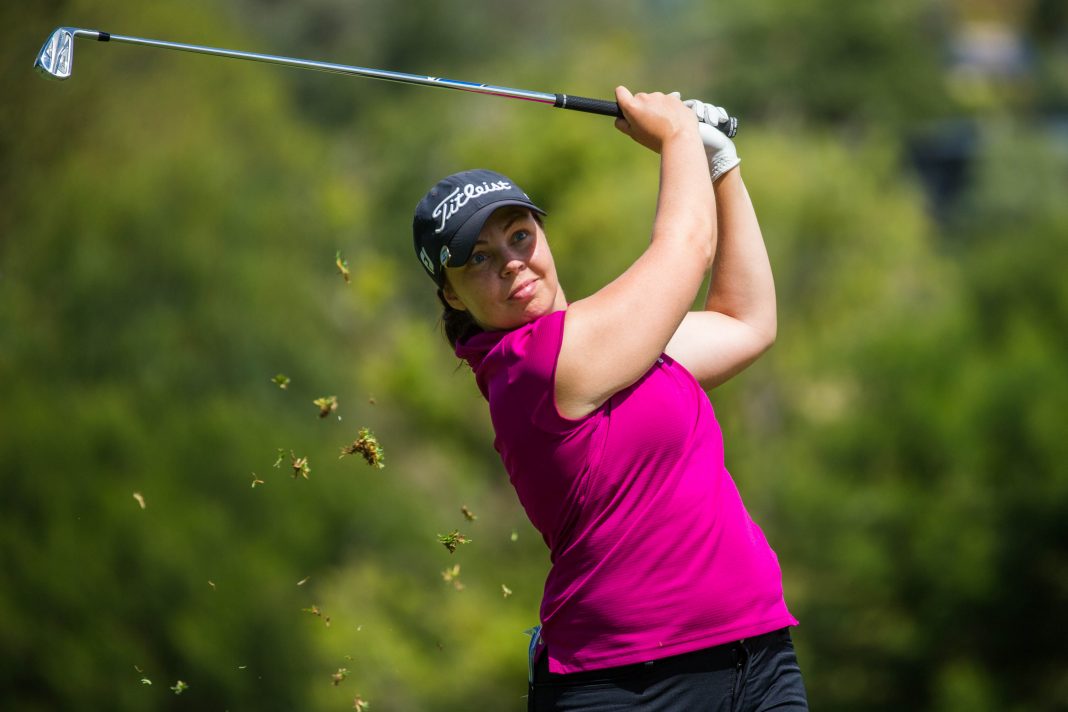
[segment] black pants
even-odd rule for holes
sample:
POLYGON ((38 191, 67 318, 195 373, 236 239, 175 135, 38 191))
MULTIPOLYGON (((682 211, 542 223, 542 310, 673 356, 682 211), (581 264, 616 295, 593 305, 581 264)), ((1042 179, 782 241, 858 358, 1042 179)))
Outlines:
POLYGON ((646 712, 688 712, 692 710, 723 712, 761 712, 769 710, 797 712, 808 709, 805 689, 788 629, 784 629, 736 642, 645 663, 571 674, 553 674, 548 671, 548 656, 543 654, 535 669, 528 708, 534 712, 602 712, 630 710, 646 712))

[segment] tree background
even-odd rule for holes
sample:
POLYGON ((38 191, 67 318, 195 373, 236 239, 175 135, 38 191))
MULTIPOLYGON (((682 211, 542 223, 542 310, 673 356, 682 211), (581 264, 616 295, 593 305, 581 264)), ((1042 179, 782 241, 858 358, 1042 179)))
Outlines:
POLYGON ((440 336, 436 298, 410 251, 410 210, 437 177, 472 166, 493 167, 514 178, 549 211, 548 228, 569 298, 590 294, 633 260, 646 242, 656 193, 656 160, 600 118, 472 95, 78 40, 73 78, 49 83, 30 69, 35 52, 58 24, 608 99, 616 84, 709 99, 742 117, 737 142, 776 273, 780 302, 779 343, 755 366, 711 395, 726 432, 729 468, 781 560, 812 708, 823 710, 1068 710, 1068 428, 1068 200, 1068 10, 1055 0, 904 0, 892 3, 808 0, 489 3, 467 6, 430 2, 53 0, 0 7, 0 657, 0 704, 12 710, 342 710, 361 700, 377 711, 524 709, 526 628, 535 622, 548 556, 517 503, 496 456, 484 403, 440 336), (385 449, 384 470, 338 453, 368 426, 385 449), (450 555, 436 537, 457 529, 473 540, 450 555), (337 395, 339 410, 320 419, 314 398, 337 395), (291 476, 291 457, 308 457, 309 478, 291 476), (339 251, 352 273, 346 284, 334 263, 339 251), (442 575, 459 563, 462 590, 442 575))

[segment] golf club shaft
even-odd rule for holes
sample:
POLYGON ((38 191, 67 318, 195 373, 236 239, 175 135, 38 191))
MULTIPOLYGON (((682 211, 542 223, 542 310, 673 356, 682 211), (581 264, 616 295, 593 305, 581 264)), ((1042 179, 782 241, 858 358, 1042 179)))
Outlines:
MULTIPOLYGON (((438 77, 424 76, 317 61, 188 44, 114 34, 100 31, 75 28, 65 28, 75 37, 92 38, 102 42, 116 42, 268 63, 326 72, 359 76, 397 82, 452 89, 494 96, 526 100, 566 109, 616 117, 622 115, 617 102, 578 96, 540 92, 452 80, 438 77)), ((716 127, 729 136, 733 136, 736 131, 736 119, 732 119, 716 127)))

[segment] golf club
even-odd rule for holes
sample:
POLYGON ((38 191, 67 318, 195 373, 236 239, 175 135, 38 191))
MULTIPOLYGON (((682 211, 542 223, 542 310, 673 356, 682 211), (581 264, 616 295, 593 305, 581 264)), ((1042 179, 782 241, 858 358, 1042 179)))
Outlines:
MULTIPOLYGON (((557 93, 546 93, 395 72, 300 59, 112 34, 100 31, 68 27, 60 27, 55 30, 44 44, 35 61, 35 68, 49 78, 63 80, 70 76, 72 69, 74 38, 81 37, 95 39, 101 42, 116 42, 276 64, 319 71, 360 76, 397 82, 439 87, 495 96, 526 100, 566 109, 616 117, 622 116, 617 102, 557 93)), ((737 132, 737 118, 730 117, 715 127, 732 138, 737 132)))

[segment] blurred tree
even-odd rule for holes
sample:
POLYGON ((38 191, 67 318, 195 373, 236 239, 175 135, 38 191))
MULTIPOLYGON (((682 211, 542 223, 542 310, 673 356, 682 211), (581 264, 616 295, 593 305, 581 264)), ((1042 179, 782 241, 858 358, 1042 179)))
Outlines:
POLYGON ((941 66, 941 40, 947 32, 947 19, 939 3, 917 0, 892 3, 858 3, 845 0, 815 0, 801 3, 778 0, 759 0, 742 4, 695 4, 687 35, 698 74, 708 83, 699 90, 711 97, 723 96, 741 115, 781 123, 806 123, 850 128, 885 127, 900 129, 915 121, 943 116, 954 108, 946 93, 941 66))

